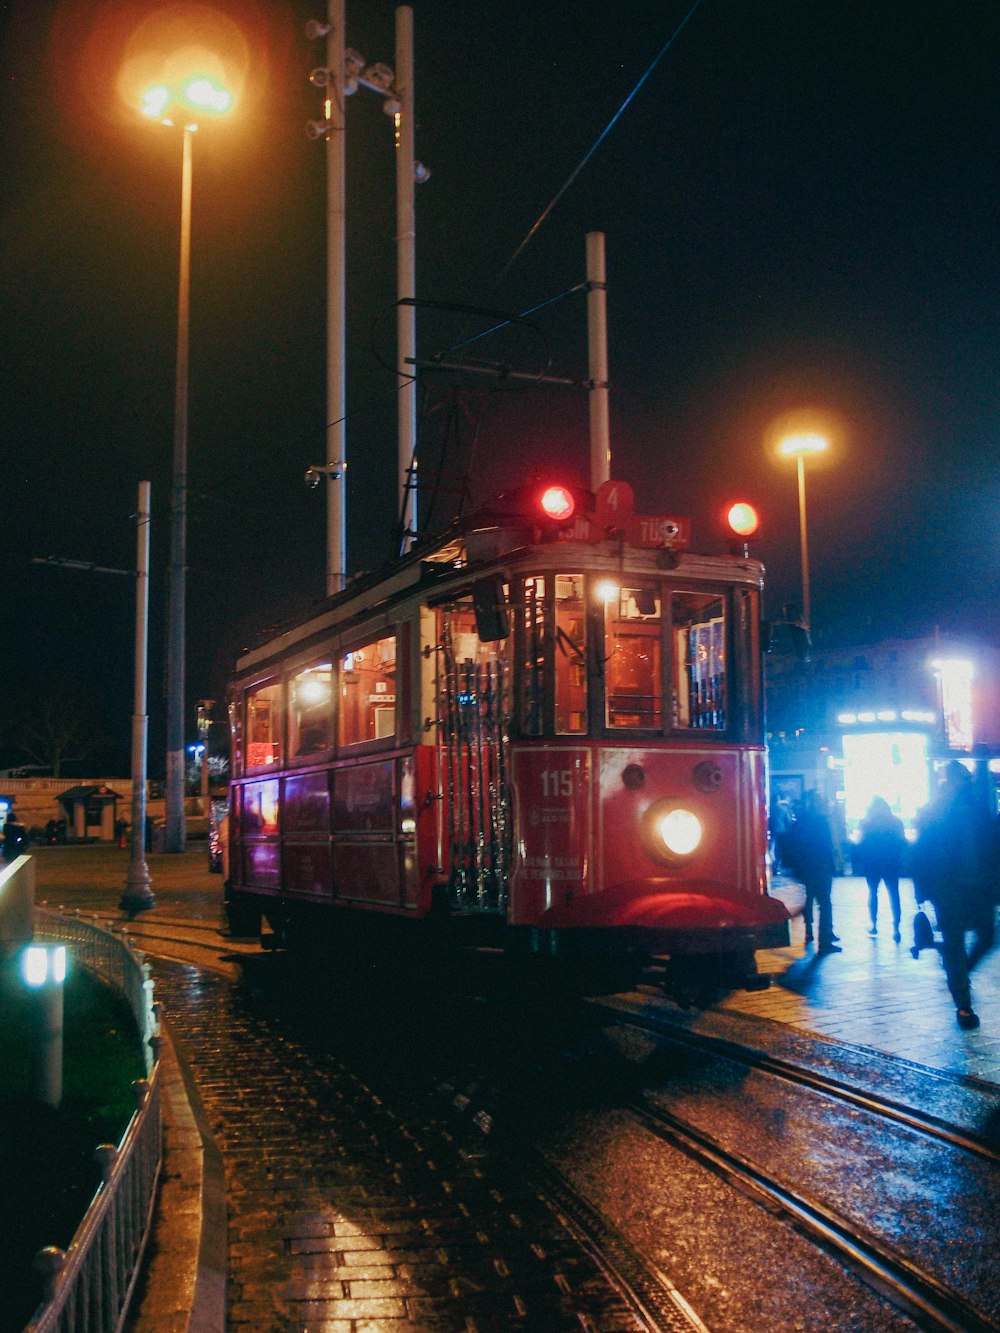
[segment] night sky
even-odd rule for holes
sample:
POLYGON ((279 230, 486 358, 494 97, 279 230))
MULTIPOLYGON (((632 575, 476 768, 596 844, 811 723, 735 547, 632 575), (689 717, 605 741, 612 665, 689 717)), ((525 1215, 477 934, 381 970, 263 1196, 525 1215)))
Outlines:
MULTIPOLYGON (((691 8, 682 4, 414 0, 418 157, 433 174, 417 191, 418 297, 523 312, 582 281, 586 231, 607 233, 613 473, 633 483, 642 511, 690 515, 700 547, 721 550, 720 509, 735 497, 759 504, 770 614, 800 597, 795 472, 765 449, 778 421, 808 409, 831 425, 836 449, 807 476, 814 636, 830 644, 934 630, 976 634, 1000 645, 1000 564, 997 109, 1000 8, 983 0, 947 4, 703 0, 596 152, 512 266, 511 256, 605 129, 691 8)), ((126 110, 115 88, 130 37, 156 5, 15 0, 2 11, 2 469, 0 473, 3 702, 50 674, 76 675, 99 696, 125 772, 132 697, 133 597, 126 579, 38 567, 30 558, 53 555, 130 568, 138 480, 153 482, 150 754, 162 754, 167 513, 173 427, 180 138, 126 110)), ((302 474, 325 457, 325 148, 303 132, 322 104, 306 77, 324 53, 303 31, 324 5, 229 0, 214 7, 240 27, 247 44, 239 111, 195 138, 189 463, 188 690, 192 731, 197 697, 221 697, 237 652, 260 631, 308 608, 324 591, 325 501, 302 474)), ((395 501, 394 174, 391 121, 364 89, 348 103, 348 560, 351 570, 376 568, 391 556, 395 501)), ((476 500, 545 469, 587 482, 586 396, 435 376, 420 385, 427 477, 447 440, 436 520, 448 517, 462 465, 476 500)), ((586 375, 585 303, 575 296, 536 316, 543 336, 503 334, 476 352, 568 376, 586 375)), ((391 0, 348 0, 347 40, 370 61, 395 59, 391 0)), ((443 353, 470 327, 462 315, 420 314, 419 354, 443 353)))

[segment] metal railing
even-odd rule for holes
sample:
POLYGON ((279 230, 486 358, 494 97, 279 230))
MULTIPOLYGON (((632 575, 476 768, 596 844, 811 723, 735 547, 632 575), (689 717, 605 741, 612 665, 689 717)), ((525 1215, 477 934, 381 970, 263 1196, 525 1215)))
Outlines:
POLYGON ((24 1333, 119 1333, 125 1322, 151 1227, 162 1158, 162 1142, 158 1018, 148 966, 127 939, 79 915, 69 916, 39 908, 35 912, 36 939, 69 945, 76 960, 124 995, 130 1005, 143 1046, 147 1077, 133 1083, 138 1105, 118 1146, 103 1144, 94 1151, 103 1179, 67 1251, 46 1247, 35 1256, 35 1267, 44 1282, 44 1298, 24 1333))

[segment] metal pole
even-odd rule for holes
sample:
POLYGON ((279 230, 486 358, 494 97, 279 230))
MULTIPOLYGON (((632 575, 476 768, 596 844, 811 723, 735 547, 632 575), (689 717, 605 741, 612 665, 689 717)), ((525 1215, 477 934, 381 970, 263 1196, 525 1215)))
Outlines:
POLYGON ((610 444, 605 247, 604 232, 591 232, 586 235, 588 339, 590 446, 591 489, 595 490, 610 477, 610 444))
POLYGON ((130 861, 120 908, 131 914, 155 906, 155 899, 150 887, 151 881, 145 857, 147 746, 147 672, 150 527, 150 481, 139 482, 137 522, 135 658, 134 677, 134 708, 131 737, 131 762, 132 784, 130 861))
POLYGON ((61 982, 50 979, 36 992, 34 1017, 36 1029, 34 1092, 36 1100, 49 1107, 58 1108, 61 1102, 63 1089, 63 1062, 64 988, 61 982))
POLYGON ((398 440, 399 511, 402 518, 402 552, 408 551, 417 530, 416 417, 416 389, 414 361, 416 354, 416 313, 414 304, 402 304, 416 297, 414 193, 415 186, 414 139, 413 10, 408 5, 396 8, 395 84, 401 106, 396 121, 397 281, 397 361, 399 377, 398 440))
POLYGON ((797 457, 797 474, 800 529, 800 541, 803 595, 803 624, 807 631, 811 628, 811 613, 809 567, 807 536, 806 502, 804 461, 801 452, 797 457))
POLYGON ((344 85, 345 63, 345 0, 329 0, 326 65, 329 70, 327 120, 330 127, 327 134, 327 401, 326 456, 328 468, 327 497, 327 559, 326 592, 328 597, 341 590, 346 584, 346 444, 344 420, 346 409, 345 378, 345 129, 346 125, 344 85))
POLYGON ((185 126, 183 136, 179 282, 173 473, 171 504, 171 550, 169 592, 167 686, 167 750, 165 851, 178 853, 184 851, 186 835, 184 804, 185 630, 186 529, 188 414, 188 368, 191 214, 192 142, 194 127, 185 126))

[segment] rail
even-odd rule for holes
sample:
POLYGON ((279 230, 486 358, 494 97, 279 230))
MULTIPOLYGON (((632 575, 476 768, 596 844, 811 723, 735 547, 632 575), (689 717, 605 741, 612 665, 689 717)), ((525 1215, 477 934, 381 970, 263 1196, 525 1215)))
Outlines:
POLYGON ((38 907, 35 913, 35 938, 72 947, 74 958, 124 995, 130 1005, 143 1046, 146 1076, 133 1084, 138 1105, 118 1146, 103 1144, 94 1151, 103 1179, 67 1250, 47 1246, 36 1255, 35 1266, 44 1283, 43 1299, 24 1333, 119 1333, 125 1323, 151 1227, 162 1158, 162 1143, 158 1019, 148 965, 127 939, 78 914, 69 916, 38 907))

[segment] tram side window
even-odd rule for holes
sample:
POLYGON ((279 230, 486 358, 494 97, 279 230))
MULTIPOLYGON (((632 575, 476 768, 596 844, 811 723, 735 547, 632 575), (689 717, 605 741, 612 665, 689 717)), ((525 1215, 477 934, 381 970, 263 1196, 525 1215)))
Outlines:
POLYGON ((291 680, 289 690, 289 751, 291 756, 303 756, 327 750, 333 747, 333 721, 332 664, 328 662, 310 667, 296 674, 291 680))
POLYGON ((246 764, 248 769, 280 763, 281 754, 281 686, 279 682, 270 682, 251 691, 247 697, 246 743, 246 764))
POLYGON ((558 735, 585 733, 587 727, 587 660, 586 627, 583 580, 580 575, 557 575, 555 579, 555 612, 556 634, 555 669, 555 730, 558 735))
POLYGON ((240 818, 240 828, 243 838, 250 838, 276 835, 278 831, 278 779, 274 778, 259 782, 247 783, 242 790, 242 800, 240 818))
POLYGON ((661 600, 657 590, 639 587, 608 588, 605 592, 605 631, 606 725, 610 728, 660 729, 662 723, 662 675, 661 600))
POLYGON ((526 736, 543 735, 546 680, 545 661, 545 599, 546 590, 544 577, 529 577, 524 580, 524 593, 521 611, 523 630, 523 652, 519 715, 520 733, 526 736))
POLYGON ((675 592, 672 596, 673 670, 673 724, 676 728, 723 730, 727 727, 726 698, 725 612, 724 599, 720 595, 692 592, 675 592))
POLYGON ((341 747, 394 737, 396 728, 396 637, 391 635, 360 646, 342 655, 339 664, 339 684, 340 698, 338 739, 341 747))

